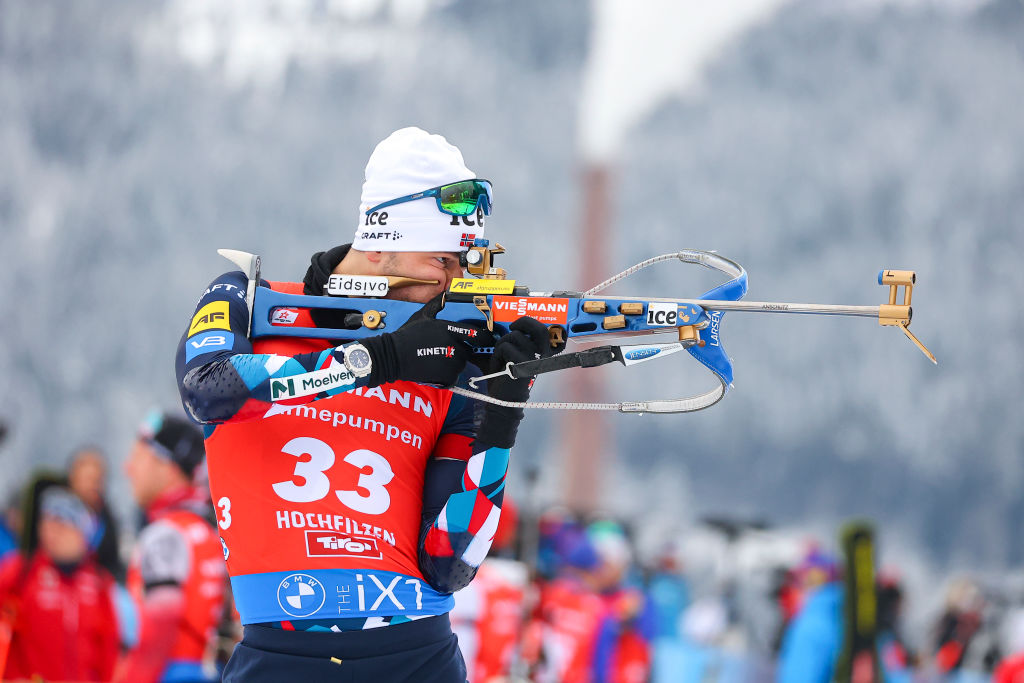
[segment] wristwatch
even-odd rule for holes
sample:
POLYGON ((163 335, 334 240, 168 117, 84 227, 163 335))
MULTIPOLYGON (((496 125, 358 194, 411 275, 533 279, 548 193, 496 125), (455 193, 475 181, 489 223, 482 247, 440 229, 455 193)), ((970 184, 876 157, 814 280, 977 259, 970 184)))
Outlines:
POLYGON ((343 353, 343 362, 347 369, 357 378, 361 378, 370 374, 372 367, 372 360, 369 351, 362 345, 358 343, 354 343, 345 347, 343 353))

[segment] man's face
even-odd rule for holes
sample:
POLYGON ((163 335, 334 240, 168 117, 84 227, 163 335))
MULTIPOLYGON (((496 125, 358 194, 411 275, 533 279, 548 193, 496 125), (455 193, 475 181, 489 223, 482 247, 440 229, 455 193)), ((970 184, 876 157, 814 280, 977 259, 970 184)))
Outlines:
POLYGON ((159 495, 167 484, 167 467, 175 467, 156 454, 152 446, 143 439, 137 439, 125 465, 125 471, 129 479, 136 502, 144 508, 159 495))
POLYGON ((69 471, 69 483, 72 490, 88 504, 94 508, 98 508, 100 504, 104 487, 106 473, 104 460, 100 454, 93 451, 85 451, 77 455, 69 471))
POLYGON ((383 252, 380 264, 382 275, 390 275, 437 281, 437 285, 415 285, 393 289, 389 293, 387 298, 412 302, 425 303, 447 290, 453 278, 464 277, 464 272, 459 262, 459 254, 454 252, 383 252))

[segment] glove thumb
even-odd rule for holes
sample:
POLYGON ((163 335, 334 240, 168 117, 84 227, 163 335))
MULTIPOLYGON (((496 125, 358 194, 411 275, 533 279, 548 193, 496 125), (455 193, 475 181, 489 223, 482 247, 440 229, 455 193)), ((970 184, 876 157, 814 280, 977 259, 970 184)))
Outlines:
POLYGON ((443 292, 422 306, 419 310, 410 317, 406 324, 408 324, 425 319, 433 319, 444 308, 444 299, 445 293, 443 292))

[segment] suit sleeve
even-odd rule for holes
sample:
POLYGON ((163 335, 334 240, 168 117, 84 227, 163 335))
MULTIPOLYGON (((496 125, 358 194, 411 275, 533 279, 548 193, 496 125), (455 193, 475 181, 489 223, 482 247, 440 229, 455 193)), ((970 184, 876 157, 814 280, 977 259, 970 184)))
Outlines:
POLYGON ((247 335, 250 315, 245 299, 247 280, 243 273, 236 271, 217 278, 203 293, 177 349, 176 372, 183 407, 197 422, 208 424, 252 420, 263 416, 272 402, 295 405, 334 395, 360 385, 364 380, 357 381, 345 368, 341 356, 342 346, 294 356, 253 353, 253 346, 247 335), (297 395, 295 390, 312 371, 331 371, 327 388, 316 393, 297 395))
MULTIPOLYGON (((432 587, 443 592, 453 592, 468 586, 489 551, 499 521, 510 452, 508 448, 485 447, 474 442, 475 430, 479 423, 477 402, 457 395, 453 401, 432 456, 428 462, 425 477, 422 521, 419 548, 419 566, 425 577, 432 587)), ((465 386, 465 374, 460 380, 460 385, 465 386)))

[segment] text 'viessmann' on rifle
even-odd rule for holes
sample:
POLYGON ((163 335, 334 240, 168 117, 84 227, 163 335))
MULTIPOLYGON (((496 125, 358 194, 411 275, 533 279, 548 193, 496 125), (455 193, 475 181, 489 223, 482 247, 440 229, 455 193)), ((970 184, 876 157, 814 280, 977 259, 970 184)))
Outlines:
MULTIPOLYGON (((470 380, 472 389, 480 381, 503 373, 517 379, 574 367, 594 367, 614 362, 630 366, 686 350, 719 380, 713 389, 690 397, 614 403, 503 402, 476 391, 453 387, 453 392, 504 405, 537 408, 580 410, 614 410, 626 413, 679 413, 700 410, 721 401, 732 385, 733 367, 721 344, 720 321, 725 311, 851 316, 876 318, 880 325, 898 327, 935 364, 935 356, 908 330, 912 316, 911 298, 917 275, 911 270, 881 270, 877 283, 889 287, 888 302, 874 306, 739 301, 747 292, 747 273, 741 265, 710 251, 684 250, 647 259, 586 291, 532 291, 507 277, 506 270, 493 266, 493 257, 505 250, 498 244, 491 248, 487 239, 475 239, 462 256, 463 265, 473 278, 453 279, 438 318, 454 322, 482 322, 500 335, 508 333, 508 325, 523 314, 547 324, 553 344, 567 340, 588 341, 593 338, 632 337, 672 333, 676 339, 667 343, 595 346, 546 358, 508 365, 499 372, 470 380), (598 296, 599 292, 653 264, 673 260, 700 265, 726 275, 731 279, 694 299, 598 296)), ((387 276, 331 275, 323 296, 285 294, 259 285, 261 257, 242 251, 223 249, 217 251, 240 267, 248 276, 246 299, 250 312, 249 337, 281 336, 357 340, 401 327, 422 305, 415 303, 382 298, 392 289, 423 282, 409 278, 387 276), (301 309, 332 309, 343 326, 332 328, 293 326, 289 312, 301 309)))

